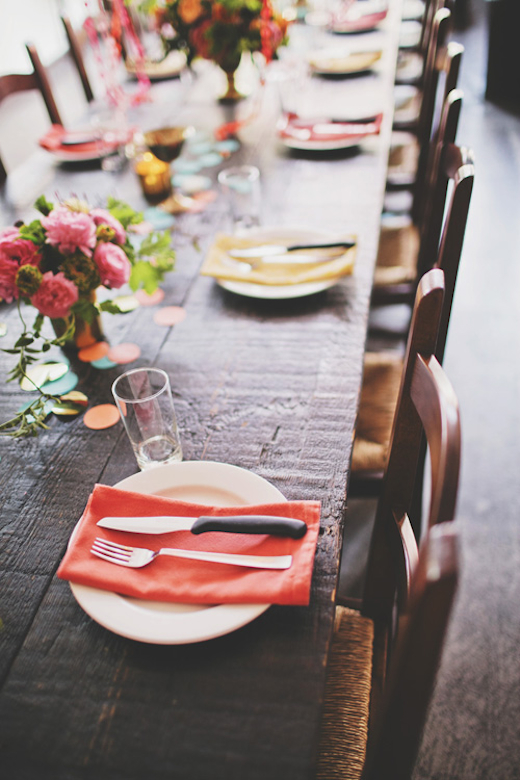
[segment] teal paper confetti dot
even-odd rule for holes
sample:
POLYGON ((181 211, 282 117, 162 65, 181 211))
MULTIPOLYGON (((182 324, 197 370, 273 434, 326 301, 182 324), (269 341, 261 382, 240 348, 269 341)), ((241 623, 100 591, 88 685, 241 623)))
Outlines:
POLYGON ((66 375, 55 381, 45 383, 41 388, 42 392, 58 396, 65 394, 73 390, 77 386, 79 379, 75 372, 69 371, 66 375))
MULTIPOLYGON (((55 404, 55 400, 49 399, 44 405, 44 411, 45 417, 50 415, 55 404)), ((18 413, 22 413, 28 409, 32 402, 30 400, 18 409, 18 413)), ((27 421, 30 423, 34 422, 35 419, 33 415, 29 413, 27 416, 27 421)))
POLYGON ((218 165, 222 162, 222 156, 217 152, 210 152, 200 157, 200 163, 203 168, 208 167, 212 167, 218 165))
POLYGON ((198 156, 204 155, 213 151, 215 146, 209 141, 204 141, 206 142, 192 143, 189 144, 189 150, 191 154, 198 156))
POLYGON ((180 185, 178 185, 183 193, 191 195, 206 190, 211 189, 212 183, 211 179, 209 177, 194 175, 192 176, 184 176, 180 185))
POLYGON ((237 140, 233 139, 228 139, 217 143, 215 147, 217 151, 227 153, 231 153, 236 151, 240 148, 240 144, 237 140))
POLYGON ((106 356, 97 360, 91 362, 92 366, 98 369, 109 369, 115 367, 117 364, 106 356))
POLYGON ((176 221, 174 216, 158 208, 153 207, 145 210, 144 215, 145 219, 157 230, 164 230, 174 225, 176 221))
POLYGON ((174 162, 174 169, 175 173, 184 174, 190 174, 197 173, 202 168, 201 163, 197 160, 184 159, 180 158, 174 162))

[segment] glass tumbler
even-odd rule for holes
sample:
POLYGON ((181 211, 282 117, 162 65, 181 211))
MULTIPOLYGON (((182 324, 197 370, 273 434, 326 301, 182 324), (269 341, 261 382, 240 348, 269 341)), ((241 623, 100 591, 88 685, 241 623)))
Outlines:
POLYGON ((230 167, 223 170, 218 174, 218 181, 222 192, 227 199, 235 231, 251 228, 260 225, 261 198, 260 179, 260 173, 257 167, 248 165, 230 167))
POLYGON ((182 461, 182 450, 177 425, 169 378, 164 370, 156 368, 139 368, 126 372, 116 379, 112 387, 112 392, 136 457, 139 468, 145 470, 155 466, 182 461))

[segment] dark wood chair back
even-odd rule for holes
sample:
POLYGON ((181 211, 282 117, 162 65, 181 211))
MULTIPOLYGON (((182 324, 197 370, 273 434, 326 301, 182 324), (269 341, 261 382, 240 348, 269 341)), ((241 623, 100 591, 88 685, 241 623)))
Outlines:
POLYGON ((465 233, 474 178, 474 161, 472 151, 454 144, 462 105, 462 91, 453 89, 445 99, 436 142, 432 145, 429 170, 429 186, 422 218, 419 226, 420 238, 417 266, 417 280, 373 288, 372 306, 407 303, 412 306, 418 281, 432 266, 442 268, 446 276, 446 295, 441 338, 437 357, 442 360, 455 286, 465 233))
POLYGON ((445 522, 430 529, 419 552, 418 563, 411 579, 407 608, 402 616, 402 624, 394 649, 379 711, 374 715, 369 731, 366 759, 362 776, 363 780, 379 780, 384 777, 411 778, 419 747, 439 665, 459 578, 458 534, 454 522, 445 522))
POLYGON ((368 563, 362 612, 373 619, 376 627, 374 677, 365 778, 375 778, 388 774, 394 777, 410 777, 417 751, 440 655, 456 583, 455 535, 451 529, 457 501, 461 447, 460 415, 456 395, 435 354, 443 310, 444 274, 440 269, 432 269, 422 278, 417 291, 398 403, 395 415, 388 460, 377 510, 368 563), (428 443, 431 467, 431 497, 424 539, 426 546, 421 552, 408 514, 413 502, 416 473, 424 434, 428 443), (431 556, 437 557, 440 569, 431 570, 431 556), (438 524, 446 524, 446 531, 431 531, 438 524), (446 540, 438 546, 433 540, 446 540))
MULTIPOLYGON (((26 49, 33 66, 33 72, 26 74, 7 74, 0 77, 0 102, 13 94, 25 91, 35 90, 40 91, 52 124, 61 124, 61 118, 54 97, 46 71, 40 59, 35 47, 31 44, 27 44, 26 49)), ((7 177, 7 173, 3 163, 0 159, 0 185, 4 183, 7 177)))
POLYGON ((94 99, 94 96, 84 63, 81 44, 78 36, 75 31, 69 18, 63 15, 61 19, 66 35, 68 41, 70 54, 78 72, 87 101, 90 102, 94 99))
POLYGON ((403 571, 407 576, 413 567, 410 561, 416 555, 417 541, 408 513, 412 505, 424 433, 428 444, 431 466, 431 501, 426 527, 453 519, 457 493, 460 457, 460 425, 457 398, 435 354, 443 310, 444 288, 444 273, 439 267, 426 272, 419 284, 409 334, 400 390, 392 430, 389 453, 377 509, 367 569, 365 592, 363 599, 363 612, 374 618, 390 620, 397 584, 401 585, 401 579, 396 577, 392 549, 399 548, 403 571))
MULTIPOLYGON (((418 128, 419 152, 411 213, 414 223, 418 224, 422 218, 428 187, 428 177, 431 173, 432 155, 442 138, 443 111, 447 99, 451 92, 457 88, 464 47, 456 42, 450 41, 447 45, 438 49, 430 70, 426 77, 430 79, 422 101, 418 128), (440 111, 437 116, 435 109, 439 107, 440 111)), ((442 30, 445 23, 447 9, 442 9, 439 13, 441 25, 438 30, 442 30)), ((448 34, 444 29, 442 35, 448 34)), ((455 141, 455 136, 450 140, 455 141)))

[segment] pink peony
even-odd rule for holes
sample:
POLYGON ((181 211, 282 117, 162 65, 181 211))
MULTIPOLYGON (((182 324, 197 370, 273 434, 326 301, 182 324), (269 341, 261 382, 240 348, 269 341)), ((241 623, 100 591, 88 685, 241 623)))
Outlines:
POLYGON ((0 231, 0 299, 9 303, 18 298, 19 294, 15 281, 16 274, 20 266, 29 264, 35 266, 39 265, 41 257, 35 244, 30 240, 20 238, 19 230, 14 226, 0 231))
POLYGON ((31 240, 27 239, 21 238, 18 229, 14 227, 0 231, 0 259, 5 259, 11 261, 15 261, 19 266, 29 264, 37 266, 41 260, 41 256, 36 245, 31 240))
POLYGON ((17 262, 9 259, 0 253, 0 299, 10 304, 14 299, 18 298, 18 289, 15 282, 16 275, 19 267, 17 262))
POLYGON ((54 274, 50 271, 44 274, 39 289, 31 298, 31 303, 40 313, 53 319, 67 317, 73 304, 78 300, 78 290, 74 283, 66 278, 62 272, 54 274))
POLYGON ((41 218, 41 222, 47 233, 46 242, 58 248, 59 251, 65 254, 71 254, 78 250, 88 257, 92 256, 92 251, 96 243, 96 225, 89 215, 83 212, 70 210, 63 205, 50 212, 49 216, 41 218))
POLYGON ((121 223, 106 210, 99 208, 91 210, 90 215, 96 225, 96 226, 105 225, 111 228, 115 231, 115 241, 119 244, 124 244, 126 239, 126 233, 121 223))
POLYGON ((126 255, 120 247, 111 243, 99 243, 94 253, 94 259, 99 271, 102 284, 110 288, 118 288, 127 282, 130 276, 131 269, 131 265, 126 255))

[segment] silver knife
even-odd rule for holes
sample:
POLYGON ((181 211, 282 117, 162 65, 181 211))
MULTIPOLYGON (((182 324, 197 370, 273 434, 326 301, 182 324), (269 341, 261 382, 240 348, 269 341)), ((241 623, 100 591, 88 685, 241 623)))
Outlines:
POLYGON ((197 518, 180 516, 120 517, 111 516, 103 518, 97 522, 98 526, 109 529, 137 533, 159 534, 177 531, 189 531, 194 534, 199 534, 212 531, 253 534, 265 534, 288 537, 298 539, 303 537, 308 529, 304 521, 283 516, 259 515, 234 515, 232 516, 201 516, 197 518))
POLYGON ((281 255, 295 251, 299 251, 313 249, 348 249, 355 246, 356 241, 340 241, 338 242, 302 244, 285 245, 267 244, 257 246, 231 249, 227 253, 230 257, 240 259, 244 258, 265 257, 272 255, 281 255))

